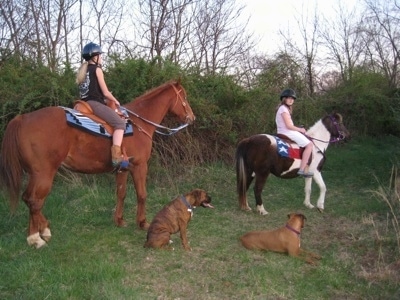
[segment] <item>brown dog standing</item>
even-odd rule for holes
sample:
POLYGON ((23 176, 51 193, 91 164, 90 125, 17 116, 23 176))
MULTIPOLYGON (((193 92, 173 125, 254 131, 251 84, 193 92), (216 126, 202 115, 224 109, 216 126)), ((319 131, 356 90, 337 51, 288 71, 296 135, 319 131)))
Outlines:
POLYGON ((300 247, 300 234, 305 222, 306 218, 302 213, 292 213, 288 215, 289 219, 285 226, 274 230, 266 231, 252 231, 245 234, 240 239, 245 248, 255 250, 269 250, 283 253, 287 253, 291 256, 298 257, 311 264, 315 264, 314 259, 320 259, 320 256, 311 252, 306 251, 300 247))
POLYGON ((210 204, 211 198, 204 190, 198 189, 194 189, 194 190, 184 195, 178 197, 165 206, 162 210, 157 213, 149 227, 147 234, 147 240, 144 245, 144 247, 162 248, 168 248, 170 241, 170 235, 180 231, 180 236, 184 249, 190 251, 191 249, 188 242, 187 235, 187 226, 192 216, 194 207, 200 206, 213 208, 214 207, 210 204))

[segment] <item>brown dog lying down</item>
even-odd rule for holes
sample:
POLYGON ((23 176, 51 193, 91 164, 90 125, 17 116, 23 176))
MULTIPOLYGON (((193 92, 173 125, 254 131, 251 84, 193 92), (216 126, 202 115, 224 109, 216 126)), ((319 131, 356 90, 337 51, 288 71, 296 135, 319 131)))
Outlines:
POLYGON ((187 226, 193 214, 193 210, 195 207, 202 206, 206 208, 212 208, 214 207, 210 204, 211 198, 204 190, 198 189, 194 189, 194 190, 184 195, 178 197, 165 206, 162 210, 157 213, 149 227, 147 234, 147 240, 144 245, 144 247, 162 248, 169 248, 170 239, 171 235, 180 231, 180 236, 184 249, 190 251, 191 249, 188 242, 187 235, 187 226))
POLYGON ((240 239, 245 248, 255 250, 269 250, 283 253, 287 253, 291 256, 300 258, 311 264, 316 264, 315 260, 322 258, 318 255, 300 248, 300 234, 305 222, 306 218, 302 213, 292 213, 288 215, 289 219, 285 226, 274 230, 266 231, 252 231, 245 234, 240 239))

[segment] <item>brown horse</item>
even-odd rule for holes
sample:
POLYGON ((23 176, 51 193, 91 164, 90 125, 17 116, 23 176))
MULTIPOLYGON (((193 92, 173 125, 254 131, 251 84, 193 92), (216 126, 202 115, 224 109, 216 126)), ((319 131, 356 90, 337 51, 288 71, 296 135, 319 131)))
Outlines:
MULTIPOLYGON (((258 134, 244 139, 239 142, 236 151, 236 163, 237 189, 239 205, 242 210, 251 210, 248 204, 246 194, 255 176, 254 192, 256 203, 256 209, 262 215, 268 214, 263 205, 261 194, 267 179, 271 173, 276 176, 285 179, 289 179, 298 177, 297 172, 299 169, 301 158, 301 150, 295 143, 267 134, 258 134)), ((317 203, 317 207, 321 212, 324 208, 324 204, 326 187, 322 177, 321 172, 325 159, 325 153, 330 143, 337 142, 349 137, 349 133, 344 125, 340 114, 335 113, 324 117, 318 121, 306 132, 306 136, 312 141, 314 145, 309 170, 314 173, 313 178, 319 187, 320 193, 317 203)), ((305 178, 305 196, 304 205, 309 208, 315 207, 310 202, 312 178, 305 178)))
MULTIPOLYGON (((45 200, 51 189, 54 177, 61 165, 72 171, 89 174, 95 174, 113 171, 110 151, 111 139, 99 137, 68 125, 66 121, 66 111, 60 107, 48 107, 33 112, 17 116, 10 121, 6 129, 2 143, 0 162, 0 181, 10 196, 11 206, 16 207, 21 189, 23 173, 28 175, 28 184, 21 197, 28 207, 30 213, 27 243, 39 248, 46 244, 51 237, 48 221, 41 212, 45 200)), ((128 174, 133 178, 137 199, 137 212, 136 221, 138 226, 143 229, 147 229, 149 225, 146 220, 146 211, 145 204, 147 195, 146 186, 146 178, 148 170, 148 163, 151 153, 153 135, 157 128, 167 128, 159 125, 168 112, 184 123, 190 124, 194 121, 195 117, 186 98, 186 92, 179 82, 171 81, 149 91, 124 106, 135 129, 134 134, 124 138, 123 144, 126 149, 126 155, 133 158, 128 167, 128 171, 116 172, 116 187, 117 202, 113 220, 117 226, 126 226, 123 217, 123 208, 126 195, 126 186, 128 174)))

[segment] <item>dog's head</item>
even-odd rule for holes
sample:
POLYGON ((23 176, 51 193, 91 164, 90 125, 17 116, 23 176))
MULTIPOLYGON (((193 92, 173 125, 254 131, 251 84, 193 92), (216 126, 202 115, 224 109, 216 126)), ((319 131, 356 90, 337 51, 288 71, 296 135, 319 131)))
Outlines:
POLYGON ((303 228, 305 223, 306 217, 301 213, 291 213, 287 215, 289 220, 289 222, 295 222, 293 223, 300 222, 300 228, 303 228))
POLYGON ((197 207, 201 206, 207 208, 215 208, 209 203, 211 202, 211 198, 207 193, 206 191, 199 189, 195 189, 184 196, 186 196, 192 206, 197 207))

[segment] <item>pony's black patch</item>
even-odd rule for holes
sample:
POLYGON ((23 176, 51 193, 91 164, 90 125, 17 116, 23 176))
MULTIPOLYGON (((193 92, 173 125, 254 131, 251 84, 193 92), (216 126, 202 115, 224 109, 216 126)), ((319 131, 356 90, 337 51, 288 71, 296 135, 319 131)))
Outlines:
MULTIPOLYGON (((69 125, 93 134, 104 137, 110 138, 113 136, 107 132, 103 125, 94 121, 93 120, 74 109, 70 108, 59 106, 64 109, 66 114, 66 120, 69 125)), ((133 127, 131 121, 128 119, 126 123, 126 128, 123 136, 133 136, 133 127)))

